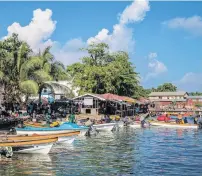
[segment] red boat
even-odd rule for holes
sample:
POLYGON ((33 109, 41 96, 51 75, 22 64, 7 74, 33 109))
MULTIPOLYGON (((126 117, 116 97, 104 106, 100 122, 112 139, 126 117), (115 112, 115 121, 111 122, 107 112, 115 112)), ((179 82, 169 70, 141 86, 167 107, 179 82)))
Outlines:
POLYGON ((171 118, 165 115, 161 115, 157 117, 157 120, 160 121, 167 121, 171 120, 171 118))

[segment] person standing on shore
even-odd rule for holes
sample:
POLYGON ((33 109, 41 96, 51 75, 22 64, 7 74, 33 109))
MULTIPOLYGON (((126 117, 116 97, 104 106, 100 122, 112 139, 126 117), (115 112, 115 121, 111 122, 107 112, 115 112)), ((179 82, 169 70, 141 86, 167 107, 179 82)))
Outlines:
POLYGON ((181 115, 179 112, 178 117, 176 121, 176 123, 181 124, 182 122, 182 113, 181 115))

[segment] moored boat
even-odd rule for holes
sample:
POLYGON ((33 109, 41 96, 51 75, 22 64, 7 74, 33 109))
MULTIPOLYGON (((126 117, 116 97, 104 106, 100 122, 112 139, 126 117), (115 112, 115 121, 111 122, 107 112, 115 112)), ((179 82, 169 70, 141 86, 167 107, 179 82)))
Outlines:
POLYGON ((84 126, 80 126, 76 124, 72 123, 68 123, 66 122, 57 127, 42 127, 44 128, 36 127, 32 127, 16 128, 16 130, 17 134, 21 135, 22 134, 26 134, 30 135, 37 134, 42 135, 55 134, 66 133, 71 132, 80 131, 80 135, 85 135, 89 128, 84 126))
POLYGON ((5 136, 5 135, 0 136, 3 141, 3 139, 6 140, 12 140, 16 141, 14 140, 21 141, 31 140, 40 139, 48 139, 56 137, 58 137, 58 139, 57 143, 69 143, 67 144, 73 143, 73 142, 75 138, 71 138, 74 136, 76 136, 80 134, 80 131, 74 131, 76 132, 62 133, 57 134, 41 135, 36 134, 30 135, 9 135, 5 136))
POLYGON ((128 125, 129 127, 134 128, 141 128, 141 124, 139 123, 132 123, 128 125))
POLYGON ((198 127, 198 125, 196 124, 182 124, 172 123, 160 122, 152 121, 149 123, 153 126, 165 127, 174 128, 192 128, 197 129, 198 127))
POLYGON ((105 123, 103 124, 97 124, 93 125, 93 126, 96 130, 100 132, 105 131, 112 131, 112 129, 118 124, 116 123, 105 123))
POLYGON ((16 153, 32 154, 48 154, 50 151, 53 145, 53 143, 51 144, 47 144, 31 145, 32 146, 28 145, 20 147, 13 147, 13 152, 16 153))
POLYGON ((58 139, 58 143, 67 144, 72 144, 74 142, 75 138, 66 137, 62 137, 58 139))
POLYGON ((35 153, 48 154, 50 151, 54 143, 58 141, 58 138, 56 137, 48 139, 41 139, 25 140, 26 141, 18 140, 5 140, 0 142, 0 147, 12 147, 13 152, 20 153, 35 153))

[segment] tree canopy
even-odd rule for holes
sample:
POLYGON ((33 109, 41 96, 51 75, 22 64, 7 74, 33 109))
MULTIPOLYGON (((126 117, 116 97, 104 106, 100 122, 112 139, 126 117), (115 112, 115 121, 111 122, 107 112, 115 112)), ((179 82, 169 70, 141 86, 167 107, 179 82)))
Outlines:
POLYGON ((165 83, 161 85, 160 85, 156 88, 154 88, 150 89, 150 92, 173 92, 177 91, 177 87, 171 83, 165 83))
POLYGON ((111 53, 108 49, 108 45, 104 43, 97 44, 92 44, 87 48, 82 49, 88 51, 88 56, 81 58, 81 63, 76 63, 71 65, 67 67, 67 71, 74 79, 74 85, 80 87, 80 94, 87 93, 94 93, 98 94, 107 93, 112 93, 124 96, 138 97, 141 89, 143 88, 139 86, 139 76, 137 72, 135 72, 135 66, 130 62, 130 58, 126 52, 115 52, 111 53))
POLYGON ((202 96, 202 92, 190 92, 189 95, 192 96, 202 96))
POLYGON ((81 59, 81 61, 70 65, 65 69, 64 65, 60 62, 55 60, 54 56, 50 52, 50 47, 45 48, 44 50, 37 53, 34 53, 26 42, 19 40, 18 35, 14 34, 12 36, 4 40, 0 41, 0 81, 4 91, 4 97, 7 102, 11 102, 16 101, 20 102, 22 95, 26 95, 27 99, 31 95, 35 95, 39 93, 39 88, 45 81, 54 80, 73 80, 74 87, 80 87, 79 94, 88 93, 93 93, 97 94, 110 93, 136 98, 143 97, 147 97, 151 91, 176 91, 177 87, 170 83, 166 83, 155 88, 149 89, 145 89, 139 85, 139 74, 134 70, 136 70, 135 66, 131 63, 129 56, 126 52, 121 51, 115 52, 110 52, 107 44, 103 43, 89 45, 87 48, 82 48, 89 54, 81 59))
POLYGON ((0 80, 3 87, 4 93, 4 97, 7 102, 11 102, 16 101, 20 102, 22 95, 26 95, 27 98, 30 95, 35 95, 39 92, 39 87, 43 82, 51 80, 63 79, 67 79, 68 76, 65 69, 63 63, 55 62, 53 56, 50 52, 50 47, 45 48, 44 51, 38 53, 34 53, 30 48, 28 44, 24 42, 19 40, 18 35, 14 34, 12 36, 0 42, 0 80))

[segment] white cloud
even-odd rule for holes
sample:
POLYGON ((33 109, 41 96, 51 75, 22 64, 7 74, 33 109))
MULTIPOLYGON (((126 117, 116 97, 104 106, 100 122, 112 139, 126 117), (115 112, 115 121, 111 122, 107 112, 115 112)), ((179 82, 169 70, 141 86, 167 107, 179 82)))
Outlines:
POLYGON ((182 29, 195 35, 202 35, 202 18, 199 16, 192 16, 194 17, 184 18, 180 18, 180 17, 172 19, 168 21, 163 22, 163 24, 168 26, 169 28, 174 29, 182 29))
MULTIPOLYGON (((73 63, 78 61, 78 57, 79 58, 87 54, 85 53, 80 51, 79 53, 77 49, 81 47, 82 42, 82 46, 86 46, 94 42, 97 43, 104 42, 108 44, 110 49, 110 51, 118 51, 120 50, 129 52, 133 53, 134 49, 135 42, 133 38, 133 30, 127 26, 128 23, 132 23, 136 22, 141 21, 143 20, 146 14, 146 12, 150 10, 149 3, 147 0, 136 0, 124 10, 122 14, 120 14, 120 18, 119 23, 113 26, 113 30, 111 34, 110 33, 108 29, 104 28, 100 31, 99 31, 97 35, 93 37, 91 37, 85 42, 80 39, 79 46, 74 44, 74 48, 73 46, 72 50, 67 50, 67 47, 62 47, 56 51, 55 50, 55 55, 62 61, 67 64, 73 63)), ((70 49, 70 43, 72 46, 72 42, 66 42, 69 43, 68 46, 70 49)))
POLYGON ((54 42, 54 43, 51 50, 55 57, 56 58, 61 61, 66 65, 73 64, 71 63, 79 62, 81 57, 82 57, 88 54, 84 51, 81 51, 80 48, 84 48, 86 47, 86 43, 81 40, 83 39, 78 38, 76 39, 68 40, 64 46, 61 46, 58 42, 54 42))
POLYGON ((199 73, 189 72, 185 74, 179 81, 175 81, 175 83, 177 86, 178 87, 183 90, 188 91, 202 91, 202 82, 199 80, 202 80, 202 73, 199 73))
POLYGON ((19 23, 15 22, 7 28, 8 34, 7 36, 11 36, 13 32, 18 34, 20 39, 27 42, 31 47, 33 50, 37 50, 46 46, 52 44, 52 41, 49 39, 54 31, 56 27, 56 21, 53 21, 51 17, 52 17, 52 11, 49 9, 44 10, 46 11, 42 11, 41 9, 37 9, 33 11, 33 17, 30 23, 26 26, 21 26, 19 23))
POLYGON ((127 24, 132 23, 138 22, 143 20, 146 14, 146 12, 150 10, 149 3, 147 0, 135 0, 131 5, 127 6, 120 16, 119 23, 113 26, 113 30, 111 34, 109 34, 109 30, 104 28, 94 37, 89 38, 87 41, 88 44, 93 43, 106 42, 109 46, 111 51, 116 51, 120 50, 129 52, 133 52, 134 50, 135 42, 133 38, 133 30, 127 26, 127 24))
POLYGON ((55 56, 55 58, 61 61, 65 64, 70 64, 76 62, 78 62, 80 58, 86 55, 86 52, 82 51, 79 51, 79 48, 84 47, 93 42, 104 42, 108 44, 110 48, 110 51, 118 51, 120 50, 130 52, 134 52, 134 48, 135 42, 133 36, 133 30, 126 25, 132 23, 139 22, 143 20, 146 14, 146 12, 150 10, 149 3, 147 0, 135 0, 131 5, 127 6, 123 12, 119 16, 119 22, 113 26, 113 30, 111 34, 108 29, 103 28, 96 36, 90 38, 86 41, 77 38, 67 41, 65 45, 61 46, 57 41, 52 41, 50 38, 52 34, 56 28, 56 21, 52 21, 52 12, 49 8, 44 11, 40 9, 34 10, 33 15, 32 21, 26 26, 22 26, 16 22, 9 26, 7 30, 8 30, 8 35, 5 37, 12 35, 12 33, 17 33, 20 39, 26 41, 31 47, 34 51, 38 51, 38 49, 43 49, 45 46, 52 45, 52 51, 55 56))
POLYGON ((157 53, 154 52, 150 52, 152 53, 149 53, 148 58, 151 59, 156 58, 157 57, 157 53))
POLYGON ((149 60, 148 67, 150 71, 149 72, 146 76, 146 80, 150 79, 148 78, 156 77, 161 74, 167 72, 168 69, 167 69, 166 65, 162 62, 160 62, 157 58, 156 60, 157 56, 157 53, 153 52, 151 54, 150 52, 148 56, 149 60))
POLYGON ((120 16, 120 24, 126 24, 131 23, 138 22, 143 20, 146 14, 146 12, 150 10, 149 4, 147 0, 138 0, 134 1, 131 5, 127 6, 123 12, 120 16))

